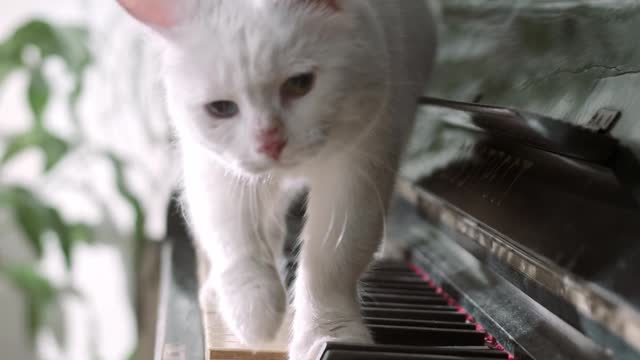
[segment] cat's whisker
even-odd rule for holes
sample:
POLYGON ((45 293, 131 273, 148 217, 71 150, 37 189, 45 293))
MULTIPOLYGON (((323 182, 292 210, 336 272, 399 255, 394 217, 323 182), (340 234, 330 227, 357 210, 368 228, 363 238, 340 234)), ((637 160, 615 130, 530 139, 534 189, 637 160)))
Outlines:
MULTIPOLYGON (((280 231, 284 234, 288 233, 287 225, 287 221, 288 209, 289 208, 285 207, 284 213, 285 214, 281 213, 276 214, 275 212, 271 211, 270 211, 273 221, 274 221, 278 224, 280 231), (282 217, 284 214, 284 222, 282 218, 282 217)), ((272 203, 276 203, 278 201, 283 201, 280 199, 275 198, 277 197, 276 192, 272 193, 272 197, 271 201, 272 203)), ((272 183, 271 186, 273 186, 272 183)), ((289 205, 289 203, 286 204, 289 205)), ((271 183, 271 178, 270 181, 271 183)))
POLYGON ((375 193, 379 208, 382 219, 382 239, 385 239, 387 236, 387 217, 385 209, 386 209, 385 203, 378 187, 368 174, 360 168, 357 168, 357 172, 361 175, 364 180, 369 183, 372 189, 375 193))
POLYGON ((375 128, 380 128, 379 126, 377 127, 379 121, 383 120, 380 115, 371 121, 369 121, 365 128, 361 131, 351 144, 344 149, 345 152, 349 152, 363 142, 363 140, 372 134, 374 134, 377 129, 375 128))
POLYGON ((338 249, 344 238, 346 232, 348 220, 349 216, 348 217, 348 212, 345 212, 345 217, 340 235, 338 238, 334 248, 336 250, 338 249))
POLYGON ((398 171, 386 163, 382 160, 374 157, 372 155, 361 150, 357 147, 352 147, 351 151, 356 154, 363 157, 365 161, 366 160, 370 162, 370 163, 378 168, 383 170, 395 175, 395 173, 398 171))
POLYGON ((259 225, 263 225, 262 220, 264 220, 259 218, 259 213, 264 213, 264 211, 259 211, 265 209, 262 207, 265 199, 260 196, 264 196, 264 192, 260 190, 263 188, 256 186, 259 184, 254 184, 254 205, 255 207, 254 211, 255 223, 256 232, 258 237, 256 240, 260 242, 265 249, 265 253, 270 255, 271 261, 275 263, 275 253, 274 255, 273 250, 269 245, 269 241, 267 235, 263 232, 265 231, 264 227, 259 225))
POLYGON ((249 190, 249 216, 251 220, 249 223, 254 236, 253 241, 257 242, 262 248, 264 254, 270 256, 271 260, 274 260, 274 255, 265 236, 264 237, 261 228, 262 220, 259 215, 262 211, 261 207, 260 189, 258 186, 259 179, 247 179, 247 186, 249 190))
POLYGON ((335 219, 335 208, 332 208, 331 216, 330 221, 327 232, 326 232, 325 236, 322 241, 323 248, 324 246, 328 240, 332 233, 335 219))
POLYGON ((253 233, 254 241, 263 242, 260 233, 259 225, 261 218, 256 214, 259 209, 259 205, 257 199, 257 188, 250 180, 246 183, 249 189, 250 198, 249 209, 249 215, 251 219, 249 225, 253 233))
MULTIPOLYGON (((267 211, 270 221, 271 224, 275 224, 282 233, 286 233, 286 224, 282 224, 284 223, 278 218, 278 214, 274 211, 267 211)), ((275 204, 277 200, 275 199, 276 195, 272 193, 265 193, 264 196, 272 196, 269 198, 265 199, 265 203, 275 204)), ((275 210, 273 209, 268 209, 271 210, 275 210)))

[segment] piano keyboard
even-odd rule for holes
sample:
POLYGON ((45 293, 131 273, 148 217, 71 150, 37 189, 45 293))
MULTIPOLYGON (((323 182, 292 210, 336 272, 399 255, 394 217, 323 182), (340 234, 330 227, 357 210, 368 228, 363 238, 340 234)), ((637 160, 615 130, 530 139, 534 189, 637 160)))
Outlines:
MULTIPOLYGON (((373 265, 370 271, 363 276, 361 283, 361 300, 363 317, 375 340, 376 345, 361 345, 341 343, 327 343, 319 360, 394 360, 398 359, 433 360, 472 360, 509 359, 511 357, 446 294, 429 281, 427 276, 404 264, 395 262, 381 262, 373 265)), ((213 311, 206 310, 205 325, 207 332, 207 344, 211 360, 287 360, 286 351, 288 335, 288 326, 284 326, 274 343, 260 349, 249 349, 243 346, 233 337, 213 311)))

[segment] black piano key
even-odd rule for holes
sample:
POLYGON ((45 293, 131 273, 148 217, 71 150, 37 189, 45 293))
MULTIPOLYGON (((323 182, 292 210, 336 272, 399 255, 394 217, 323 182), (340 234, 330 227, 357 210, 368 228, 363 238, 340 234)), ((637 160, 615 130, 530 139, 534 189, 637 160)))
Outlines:
POLYGON ((416 293, 395 291, 387 291, 381 292, 377 289, 363 292, 360 296, 363 301, 388 302, 408 304, 440 305, 447 305, 447 301, 442 297, 435 295, 437 294, 417 295, 413 295, 416 293))
POLYGON ((442 321, 451 321, 466 322, 466 316, 461 313, 450 311, 411 310, 409 309, 391 309, 372 307, 362 307, 362 312, 363 316, 368 317, 407 319, 442 321))
POLYGON ((362 351, 328 350, 322 358, 322 360, 493 360, 493 358, 459 356, 418 354, 386 353, 362 351))
POLYGON ((372 282, 361 282, 360 286, 365 287, 376 288, 376 287, 388 289, 414 290, 424 291, 436 294, 436 289, 432 288, 425 282, 412 284, 391 282, 379 281, 374 281, 372 282))
POLYGON ((373 264, 370 266, 368 271, 405 271, 407 270, 412 271, 412 268, 406 264, 405 264, 399 263, 401 264, 397 264, 393 265, 394 264, 387 265, 373 264))
POLYGON ((405 289, 414 290, 427 289, 433 292, 436 292, 436 289, 432 288, 429 284, 423 281, 399 281, 379 279, 364 279, 364 278, 360 280, 360 285, 365 286, 372 286, 389 287, 405 289))
POLYGON ((431 287, 426 283, 417 281, 413 283, 390 282, 376 281, 369 281, 365 282, 361 282, 360 285, 362 287, 372 289, 384 289, 389 290, 393 289, 411 292, 412 291, 419 293, 429 293, 433 295, 441 296, 437 291, 437 290, 431 287))
POLYGON ((369 271, 385 270, 399 270, 401 271, 406 270, 410 270, 409 266, 406 264, 401 262, 397 262, 383 263, 378 262, 371 264, 369 268, 369 271))
POLYGON ((448 329, 413 327, 408 327, 381 325, 370 325, 369 328, 376 343, 381 344, 407 345, 420 346, 480 346, 485 344, 485 333, 474 330, 448 329))
POLYGON ((378 279, 382 280, 387 279, 392 279, 396 278, 400 279, 405 278, 413 280, 419 280, 425 283, 424 279, 415 273, 411 271, 376 271, 374 272, 369 272, 362 275, 360 279, 378 279))
POLYGON ((423 285, 428 286, 424 279, 417 275, 413 275, 403 274, 399 275, 391 274, 370 274, 361 277, 361 282, 365 283, 388 282, 401 283, 405 284, 406 283, 413 284, 418 283, 423 285))
POLYGON ((375 267, 371 267, 367 272, 366 270, 367 273, 382 272, 407 272, 416 273, 411 268, 404 266, 392 267, 394 266, 387 267, 383 267, 373 266, 375 267))
POLYGON ((371 276, 386 275, 407 276, 420 276, 417 274, 413 271, 409 269, 399 270, 401 269, 386 269, 382 270, 380 269, 376 269, 371 271, 366 272, 363 276, 371 276))
MULTIPOLYGON (((476 330, 476 325, 467 322, 465 315, 458 312, 456 308, 448 305, 447 300, 432 287, 420 276, 402 262, 375 263, 362 278, 360 284, 364 320, 378 345, 359 345, 339 343, 327 344, 327 350, 321 360, 398 360, 402 359, 431 360, 482 360, 509 359, 505 352, 490 349, 485 346, 485 333, 476 330)), ((291 276, 297 264, 291 262, 288 267, 291 276)))
POLYGON ((422 304, 400 303, 394 303, 374 301, 364 301, 360 304, 365 307, 389 308, 394 309, 404 309, 423 310, 446 311, 450 311, 454 312, 457 311, 457 308, 451 306, 445 305, 428 305, 422 304))
POLYGON ((378 325, 401 326, 434 328, 447 329, 452 329, 475 330, 477 325, 470 323, 438 321, 423 320, 405 319, 383 318, 365 317, 364 320, 365 324, 369 325, 378 325))
POLYGON ((362 289, 362 294, 364 295, 368 294, 377 295, 391 295, 414 296, 426 298, 430 298, 445 299, 434 291, 428 288, 423 289, 425 290, 411 289, 399 289, 383 288, 368 286, 364 286, 362 289))
MULTIPOLYGON (((329 350, 338 351, 377 352, 377 353, 410 354, 437 355, 460 356, 475 360, 484 359, 508 359, 508 354, 502 351, 490 349, 485 346, 416 346, 394 345, 371 345, 329 342, 324 346, 323 353, 329 350)), ((322 355, 321 360, 328 360, 322 355)))

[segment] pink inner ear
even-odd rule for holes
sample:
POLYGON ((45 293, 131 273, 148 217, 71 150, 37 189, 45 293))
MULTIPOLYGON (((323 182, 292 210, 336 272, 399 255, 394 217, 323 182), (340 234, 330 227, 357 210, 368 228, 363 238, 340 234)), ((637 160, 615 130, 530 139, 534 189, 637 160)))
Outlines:
POLYGON ((117 0, 120 4, 127 12, 140 21, 148 25, 164 28, 168 28, 177 25, 176 16, 176 3, 180 2, 176 0, 117 0))

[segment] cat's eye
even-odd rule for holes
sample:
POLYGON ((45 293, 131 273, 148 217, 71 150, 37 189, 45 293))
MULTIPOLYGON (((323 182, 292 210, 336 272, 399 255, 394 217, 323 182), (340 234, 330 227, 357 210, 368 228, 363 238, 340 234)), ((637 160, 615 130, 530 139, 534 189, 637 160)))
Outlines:
POLYGON ((281 93, 284 98, 298 98, 306 95, 310 92, 313 87, 315 78, 314 74, 310 73, 304 73, 292 77, 287 80, 282 86, 281 93))
POLYGON ((225 119, 233 117, 239 113, 239 109, 238 105, 234 102, 224 100, 226 101, 216 101, 208 103, 205 107, 207 111, 211 116, 222 119, 225 119))

